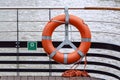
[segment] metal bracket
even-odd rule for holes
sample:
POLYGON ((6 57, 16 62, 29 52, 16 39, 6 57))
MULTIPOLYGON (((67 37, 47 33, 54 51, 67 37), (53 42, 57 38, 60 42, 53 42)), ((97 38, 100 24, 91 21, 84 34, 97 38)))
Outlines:
POLYGON ((65 24, 68 25, 69 23, 69 17, 68 8, 66 6, 64 11, 65 13, 65 24))
POLYGON ((65 13, 65 39, 69 40, 67 39, 69 39, 68 32, 69 19, 69 17, 68 8, 66 6, 64 11, 65 13))

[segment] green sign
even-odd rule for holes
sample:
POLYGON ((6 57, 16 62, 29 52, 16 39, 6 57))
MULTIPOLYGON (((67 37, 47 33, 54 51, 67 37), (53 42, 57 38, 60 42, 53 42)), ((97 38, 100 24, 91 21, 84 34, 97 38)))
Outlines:
POLYGON ((29 41, 28 40, 27 45, 28 50, 37 50, 37 42, 35 41, 29 41))

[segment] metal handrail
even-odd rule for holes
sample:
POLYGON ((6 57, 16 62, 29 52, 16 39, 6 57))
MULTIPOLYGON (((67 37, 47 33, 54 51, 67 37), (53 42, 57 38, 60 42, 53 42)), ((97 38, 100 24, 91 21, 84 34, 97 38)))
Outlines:
MULTIPOLYGON (((120 7, 80 7, 82 8, 76 7, 77 8, 73 7, 68 9, 73 10, 115 10, 120 11, 120 7)), ((61 7, 57 8, 59 7, 43 7, 45 8, 41 7, 0 7, 0 9, 49 9, 53 10, 51 9, 58 10, 63 10, 65 8, 61 7)))

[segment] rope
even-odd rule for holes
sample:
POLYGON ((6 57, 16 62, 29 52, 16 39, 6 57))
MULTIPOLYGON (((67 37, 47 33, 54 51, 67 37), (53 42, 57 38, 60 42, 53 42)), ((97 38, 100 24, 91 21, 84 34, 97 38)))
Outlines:
POLYGON ((50 22, 56 22, 65 24, 65 22, 64 21, 54 20, 50 20, 50 22))
POLYGON ((64 77, 79 77, 77 76, 84 77, 90 77, 90 75, 88 74, 89 73, 85 71, 85 70, 87 63, 87 58, 85 54, 84 68, 84 70, 82 71, 75 69, 80 65, 81 61, 82 60, 80 60, 72 66, 69 70, 65 71, 62 75, 64 77))
MULTIPOLYGON (((73 65, 70 69, 77 69, 77 66, 78 68, 81 62, 81 58, 78 62, 73 65)), ((84 68, 84 72, 87 64, 87 59, 86 55, 85 55, 84 68)))

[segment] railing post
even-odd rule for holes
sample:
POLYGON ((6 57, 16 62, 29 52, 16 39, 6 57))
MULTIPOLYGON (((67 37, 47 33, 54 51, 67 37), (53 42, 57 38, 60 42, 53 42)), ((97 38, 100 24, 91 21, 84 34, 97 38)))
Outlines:
MULTIPOLYGON (((52 69, 51 71, 52 67, 52 64, 50 62, 51 62, 51 58, 49 57, 49 76, 52 76, 52 69)), ((51 20, 51 9, 49 7, 49 20, 51 20)))
POLYGON ((20 45, 18 44, 20 44, 19 39, 19 9, 17 9, 17 40, 16 44, 17 50, 17 76, 19 76, 19 49, 20 45))

